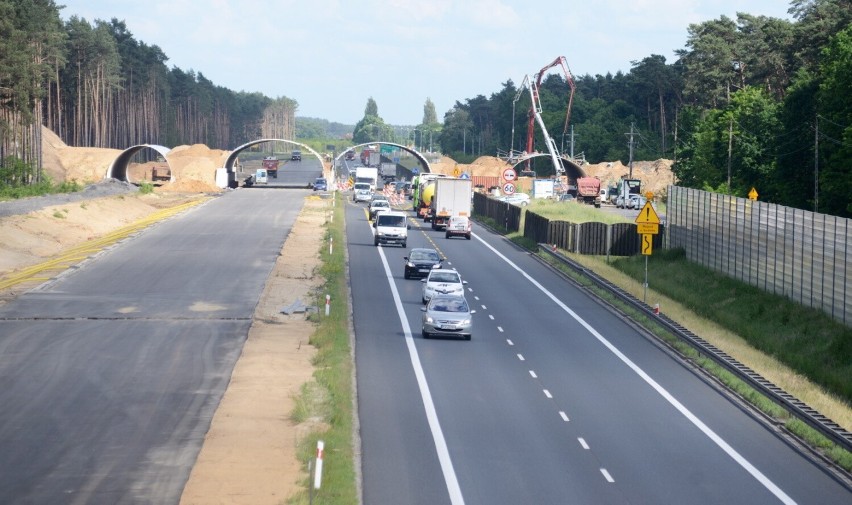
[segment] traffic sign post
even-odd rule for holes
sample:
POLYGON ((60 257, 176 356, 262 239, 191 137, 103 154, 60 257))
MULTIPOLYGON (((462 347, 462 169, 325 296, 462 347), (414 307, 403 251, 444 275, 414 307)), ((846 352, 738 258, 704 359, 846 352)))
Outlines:
POLYGON ((645 256, 645 281, 643 287, 643 302, 647 301, 648 271, 648 257, 653 253, 653 236, 659 233, 660 218, 651 204, 651 200, 648 199, 636 218, 637 230, 641 238, 640 246, 641 254, 645 256))

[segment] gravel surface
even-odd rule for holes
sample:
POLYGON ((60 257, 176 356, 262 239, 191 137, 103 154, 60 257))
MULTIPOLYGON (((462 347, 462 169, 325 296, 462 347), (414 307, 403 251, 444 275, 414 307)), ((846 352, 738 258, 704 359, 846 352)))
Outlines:
POLYGON ((86 186, 82 191, 71 193, 53 194, 0 202, 0 217, 4 217, 34 212, 50 206, 59 205, 108 196, 137 192, 139 188, 132 184, 112 179, 106 179, 104 181, 86 186))

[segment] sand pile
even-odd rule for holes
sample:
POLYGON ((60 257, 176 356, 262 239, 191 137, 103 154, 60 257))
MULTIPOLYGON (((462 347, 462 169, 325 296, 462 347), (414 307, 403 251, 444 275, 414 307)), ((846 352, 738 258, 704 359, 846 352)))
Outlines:
POLYGON ((205 192, 222 191, 215 184, 215 170, 222 167, 228 155, 226 151, 210 148, 202 144, 195 144, 190 146, 184 145, 176 147, 169 152, 167 159, 175 182, 165 184, 159 187, 157 191, 194 192, 198 191, 205 192))
POLYGON ((96 182, 104 179, 111 163, 122 152, 116 149, 69 147, 53 132, 46 127, 42 127, 43 169, 55 183, 75 180, 82 184, 96 182))
MULTIPOLYGON (((674 175, 671 169, 673 162, 670 160, 661 159, 654 161, 633 161, 633 178, 641 179, 643 192, 650 191, 659 197, 665 195, 667 186, 674 184, 674 175)), ((628 166, 624 165, 619 161, 594 164, 587 164, 582 167, 589 176, 598 177, 604 186, 614 186, 621 177, 627 177, 630 170, 628 166)))

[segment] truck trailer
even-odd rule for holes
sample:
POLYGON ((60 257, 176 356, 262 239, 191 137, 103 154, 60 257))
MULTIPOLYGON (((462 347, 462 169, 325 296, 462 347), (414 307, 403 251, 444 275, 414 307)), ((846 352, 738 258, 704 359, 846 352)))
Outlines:
POLYGON ((449 219, 456 216, 470 217, 472 201, 472 181, 468 179, 446 178, 436 178, 434 194, 431 200, 430 208, 431 226, 433 230, 446 229, 449 219))
POLYGON ((377 187, 378 169, 371 167, 357 167, 355 174, 355 183, 363 182, 365 183, 369 183, 372 191, 375 191, 377 187))
POLYGON ((379 166, 379 170, 381 178, 385 181, 393 181, 396 177, 397 168, 395 163, 382 162, 379 166))

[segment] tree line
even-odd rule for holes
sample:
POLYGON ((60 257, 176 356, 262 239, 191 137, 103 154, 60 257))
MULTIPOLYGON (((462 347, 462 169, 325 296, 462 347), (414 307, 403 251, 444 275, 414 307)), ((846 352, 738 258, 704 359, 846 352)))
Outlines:
POLYGON ((214 84, 201 73, 167 66, 167 57, 159 47, 135 39, 122 20, 90 21, 74 16, 64 23, 59 16, 60 7, 52 0, 0 0, 0 183, 10 185, 35 183, 41 181, 41 125, 51 128, 67 145, 116 148, 122 149, 142 142, 169 146, 202 143, 214 148, 226 149, 258 138, 294 138, 296 101, 286 97, 269 98, 259 93, 236 92, 214 84))
MULTIPOLYGON (((570 85, 560 74, 546 74, 539 91, 544 120, 549 133, 566 155, 573 145, 576 156, 593 163, 616 160, 629 163, 628 133, 634 130, 633 159, 673 159, 677 184, 743 196, 756 187, 762 200, 852 218, 852 81, 852 2, 848 0, 792 0, 788 6, 792 21, 740 13, 733 19, 726 17, 690 25, 685 48, 676 52, 677 60, 671 64, 658 54, 634 62, 628 73, 572 77, 576 88, 568 131, 564 127, 570 85)), ((499 91, 459 101, 445 114, 439 140, 442 151, 464 162, 480 155, 504 153, 511 147, 523 149, 530 98, 508 79, 499 91)), ((538 151, 547 149, 537 126, 535 144, 538 151)))

